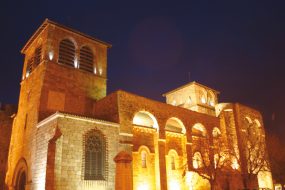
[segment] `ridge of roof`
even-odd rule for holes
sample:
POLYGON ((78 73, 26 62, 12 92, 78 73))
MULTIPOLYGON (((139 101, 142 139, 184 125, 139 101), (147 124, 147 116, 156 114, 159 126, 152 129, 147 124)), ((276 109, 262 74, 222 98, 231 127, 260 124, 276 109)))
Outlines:
POLYGON ((67 113, 58 111, 54 113, 53 114, 46 118, 41 121, 36 125, 37 127, 38 128, 55 119, 60 118, 81 119, 79 120, 87 121, 95 123, 99 123, 107 125, 109 125, 117 127, 120 125, 117 123, 108 121, 94 118, 92 117, 82 116, 74 114, 67 113))
POLYGON ((71 28, 53 21, 50 20, 46 18, 44 21, 32 36, 27 42, 24 46, 21 51, 21 53, 24 53, 41 32, 49 25, 54 25, 63 29, 68 30, 72 32, 85 37, 89 39, 100 43, 105 45, 109 48, 113 47, 112 46, 111 44, 100 40, 89 35, 83 33, 71 28))
POLYGON ((202 87, 213 91, 217 94, 220 94, 220 92, 214 89, 204 85, 195 81, 191 81, 193 82, 190 82, 177 88, 176 88, 173 90, 167 92, 162 95, 164 97, 169 94, 182 89, 188 86, 190 86, 194 84, 195 84, 202 87))

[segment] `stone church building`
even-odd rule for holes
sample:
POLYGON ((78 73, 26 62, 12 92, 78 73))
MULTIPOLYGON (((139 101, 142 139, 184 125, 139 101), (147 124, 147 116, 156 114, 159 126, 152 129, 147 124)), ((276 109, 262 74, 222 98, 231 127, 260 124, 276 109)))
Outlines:
POLYGON ((219 92, 196 82, 192 82, 164 94, 167 103, 163 103, 120 90, 107 95, 107 51, 112 45, 46 19, 25 45, 21 52, 25 55, 18 108, 13 124, 5 182, 8 190, 127 190, 179 190, 210 189, 211 185, 218 189, 240 189, 246 187, 272 188, 271 174, 269 170, 269 165, 261 165, 267 161, 267 155, 264 144, 265 135, 262 117, 258 111, 238 103, 218 103, 218 96, 219 92), (249 143, 251 137, 260 140, 259 147, 249 143), (262 166, 256 168, 250 163, 254 161, 262 166), (254 173, 249 175, 252 168, 254 173))

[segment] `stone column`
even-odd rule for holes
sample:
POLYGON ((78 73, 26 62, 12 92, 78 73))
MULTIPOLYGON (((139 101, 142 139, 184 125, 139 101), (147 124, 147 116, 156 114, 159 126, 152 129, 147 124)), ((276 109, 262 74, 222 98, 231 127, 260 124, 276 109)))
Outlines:
POLYGON ((159 139, 158 143, 159 159, 159 163, 160 179, 160 184, 161 190, 167 190, 167 178, 166 169, 165 148, 166 147, 165 143, 165 139, 159 139))
POLYGON ((114 160, 116 164, 115 184, 115 190, 132 190, 133 188, 132 168, 132 163, 131 165, 132 160, 132 156, 127 152, 125 151, 121 151, 114 159, 114 160))
MULTIPOLYGON (((192 133, 188 132, 186 135, 186 147, 187 159, 188 171, 191 171, 193 168, 193 159, 192 144, 193 144, 192 141, 192 133)), ((191 129, 190 126, 189 129, 191 129)), ((188 125, 191 126, 193 125, 188 125)))
POLYGON ((188 170, 191 170, 193 166, 193 159, 192 161, 193 157, 192 148, 192 143, 187 141, 186 145, 187 159, 188 170))

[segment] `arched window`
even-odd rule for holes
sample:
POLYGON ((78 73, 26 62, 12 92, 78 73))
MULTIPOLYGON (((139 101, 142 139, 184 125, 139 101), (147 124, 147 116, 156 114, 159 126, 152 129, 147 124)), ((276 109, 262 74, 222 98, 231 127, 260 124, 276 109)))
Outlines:
POLYGON ((169 165, 169 169, 172 170, 176 170, 176 162, 174 161, 177 161, 178 155, 176 151, 177 150, 171 149, 168 153, 167 165, 168 163, 169 165))
POLYGON ((33 58, 32 58, 27 61, 26 70, 26 77, 28 77, 31 73, 33 69, 33 58))
POLYGON ((181 133, 185 134, 186 132, 185 126, 183 125, 182 121, 177 118, 173 117, 169 119, 168 119, 166 123, 165 130, 168 131, 179 133, 181 133))
POLYGON ((93 54, 91 50, 88 46, 83 46, 80 50, 80 64, 79 68, 82 70, 89 71, 87 72, 92 72, 92 74, 94 70, 93 66, 94 62, 94 58, 93 54))
POLYGON ((26 66, 26 77, 28 77, 34 69, 34 68, 40 64, 41 60, 41 53, 42 49, 41 51, 42 47, 40 46, 36 48, 34 54, 31 58, 28 59, 26 66))
POLYGON ((203 167, 202 157, 200 152, 195 152, 193 156, 193 167, 196 169, 203 167))
POLYGON ((106 169, 105 171, 106 165, 106 141, 104 135, 98 130, 93 130, 89 132, 88 132, 85 137, 85 166, 84 179, 87 180, 105 180, 105 176, 106 169))
POLYGON ((171 170, 175 170, 176 169, 175 164, 175 159, 174 155, 171 155, 170 158, 171 170))
POLYGON ((246 127, 247 137, 250 138, 255 138, 257 130, 256 123, 252 121, 253 120, 249 117, 245 117, 246 126, 244 127, 246 127))
POLYGON ((141 161, 142 167, 143 168, 147 168, 147 155, 146 151, 142 151, 141 154, 141 159, 142 163, 141 161))
POLYGON ((42 47, 40 46, 36 48, 34 54, 34 63, 35 67, 40 64, 41 60, 42 47))
POLYGON ((147 127, 152 128, 154 128, 158 130, 158 124, 156 118, 150 113, 146 111, 140 111, 136 113, 133 119, 133 124, 139 126, 147 127))
POLYGON ((209 91, 208 94, 208 104, 211 106, 215 106, 215 96, 213 92, 211 91, 209 91))
POLYGON ((257 119, 254 120, 255 124, 258 128, 261 127, 261 124, 259 120, 257 119))
POLYGON ((218 129, 220 128, 214 127, 213 131, 212 132, 213 137, 215 138, 220 136, 221 134, 220 130, 218 129))
POLYGON ((70 40, 69 39, 65 39, 61 41, 59 45, 59 58, 58 62, 61 64, 69 66, 74 67, 75 55, 75 47, 74 43, 70 40))
POLYGON ((247 124, 252 124, 252 122, 251 118, 247 116, 246 118, 245 116, 245 122, 246 120, 247 124))
POLYGON ((207 136, 207 132, 205 128, 202 124, 198 123, 196 123, 192 128, 192 135, 195 136, 201 137, 205 137, 207 136))

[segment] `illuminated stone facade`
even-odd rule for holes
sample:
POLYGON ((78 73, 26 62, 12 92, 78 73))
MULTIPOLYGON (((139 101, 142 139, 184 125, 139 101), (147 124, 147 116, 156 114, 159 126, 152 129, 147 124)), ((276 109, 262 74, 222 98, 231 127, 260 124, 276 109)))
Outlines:
MULTIPOLYGON (((248 168, 246 158, 246 126, 256 126, 260 132, 261 137, 265 137, 262 118, 259 112, 255 110, 237 103, 231 104, 219 104, 217 96, 219 92, 198 83, 194 82, 185 85, 164 95, 167 103, 159 102, 119 90, 106 96, 107 64, 107 50, 111 45, 50 21, 46 20, 27 43, 22 51, 25 57, 18 112, 15 118, 11 140, 6 178, 6 183, 9 190, 73 189, 120 190, 171 190, 210 189, 209 181, 201 177, 206 165, 216 164, 215 155, 219 147, 228 154, 224 158, 230 158, 230 162, 220 171, 216 178, 215 185, 216 189, 236 189, 244 187, 245 172, 248 168), (206 158, 204 164, 199 159, 199 155, 206 158)), ((250 185, 257 187, 258 183, 263 187, 271 187, 269 171, 264 177, 252 178, 250 185)))
POLYGON ((10 139, 11 135, 13 118, 16 111, 16 107, 12 105, 6 104, 2 104, 0 101, 0 189, 4 189, 5 185, 5 175, 7 168, 7 158, 8 156, 10 139))

